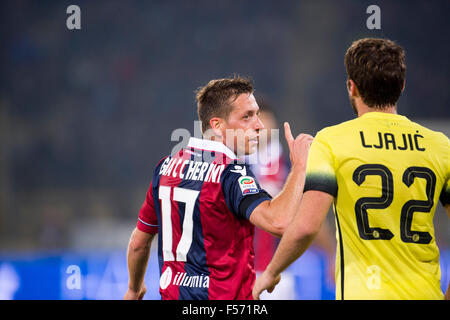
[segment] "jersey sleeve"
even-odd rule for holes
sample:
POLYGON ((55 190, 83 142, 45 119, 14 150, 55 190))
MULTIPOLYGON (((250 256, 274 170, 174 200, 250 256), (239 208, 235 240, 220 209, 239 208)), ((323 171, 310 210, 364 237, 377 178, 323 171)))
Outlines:
POLYGON ((447 156, 446 177, 446 181, 445 181, 439 198, 443 206, 450 204, 450 141, 447 137, 447 156))
POLYGON ((225 169, 221 177, 222 190, 225 198, 225 201, 229 209, 236 217, 240 218, 249 219, 252 212, 258 205, 264 201, 271 200, 272 198, 265 190, 261 188, 249 166, 247 165, 230 164, 225 169))
POLYGON ((155 189, 159 183, 157 179, 154 179, 157 177, 161 167, 164 163, 167 158, 167 156, 159 161, 154 171, 154 175, 152 181, 148 190, 144 201, 138 215, 137 224, 137 229, 143 232, 154 234, 158 233, 158 224, 157 215, 155 209, 155 205, 154 200, 155 189))
POLYGON ((153 188, 153 182, 152 182, 147 192, 147 194, 143 204, 139 212, 137 224, 137 229, 143 232, 154 234, 158 233, 158 223, 154 205, 153 188))
POLYGON ((307 165, 304 192, 311 190, 323 191, 335 197, 337 196, 338 186, 335 171, 335 162, 333 153, 326 140, 326 134, 321 130, 315 137, 309 151, 307 165))

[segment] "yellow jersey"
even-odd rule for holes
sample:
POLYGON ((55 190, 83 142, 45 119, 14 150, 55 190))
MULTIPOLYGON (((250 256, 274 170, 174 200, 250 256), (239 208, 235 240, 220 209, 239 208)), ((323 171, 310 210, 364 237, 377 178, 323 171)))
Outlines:
POLYGON ((439 249, 436 245, 433 218, 439 198, 444 205, 450 203, 450 141, 444 134, 430 130, 400 115, 378 112, 369 112, 356 119, 323 129, 317 133, 310 150, 307 167, 305 190, 319 190, 333 195, 336 226, 337 249, 336 260, 336 299, 444 299, 440 284, 439 249))

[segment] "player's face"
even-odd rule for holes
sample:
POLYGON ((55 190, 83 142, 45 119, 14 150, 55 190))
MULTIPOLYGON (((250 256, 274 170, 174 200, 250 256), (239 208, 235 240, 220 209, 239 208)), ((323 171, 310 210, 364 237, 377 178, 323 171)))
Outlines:
POLYGON ((232 110, 223 124, 222 131, 223 143, 232 150, 239 156, 254 153, 257 149, 260 130, 264 129, 264 126, 259 117, 259 107, 253 94, 243 93, 245 94, 240 94, 232 104, 232 110))

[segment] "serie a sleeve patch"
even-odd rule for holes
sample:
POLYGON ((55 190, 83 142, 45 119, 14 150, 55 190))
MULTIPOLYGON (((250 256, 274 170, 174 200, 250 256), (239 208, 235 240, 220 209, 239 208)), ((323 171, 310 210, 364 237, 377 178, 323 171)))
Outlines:
POLYGON ((255 194, 259 192, 259 190, 253 177, 249 176, 243 176, 238 179, 238 184, 243 195, 255 194))

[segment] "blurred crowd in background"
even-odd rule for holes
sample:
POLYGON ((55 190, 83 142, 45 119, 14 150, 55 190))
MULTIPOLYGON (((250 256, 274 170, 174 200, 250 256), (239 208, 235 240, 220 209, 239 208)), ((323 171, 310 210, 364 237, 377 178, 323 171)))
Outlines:
MULTIPOLYGON (((448 16, 450 9, 450 1, 376 1, 381 9, 381 30, 368 30, 366 25, 368 1, 332 0, 308 1, 181 1, 21 1, 3 1, 0 5, 1 22, 0 153, 0 251, 23 250, 125 248, 157 162, 178 142, 170 139, 173 130, 183 127, 194 133, 194 122, 197 118, 194 90, 210 80, 239 74, 252 77, 256 88, 255 96, 265 96, 276 116, 279 125, 288 119, 295 134, 306 132, 314 135, 320 128, 354 118, 345 88, 346 75, 343 63, 345 51, 352 41, 364 37, 386 37, 396 41, 405 48, 407 56, 407 87, 398 105, 399 112, 432 128, 450 133, 449 57, 450 53, 448 16), (75 3, 81 8, 81 30, 68 30, 66 7, 75 3)), ((448 219, 440 206, 436 213, 437 240, 440 247, 448 247, 450 240, 448 219)))

